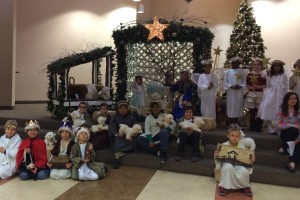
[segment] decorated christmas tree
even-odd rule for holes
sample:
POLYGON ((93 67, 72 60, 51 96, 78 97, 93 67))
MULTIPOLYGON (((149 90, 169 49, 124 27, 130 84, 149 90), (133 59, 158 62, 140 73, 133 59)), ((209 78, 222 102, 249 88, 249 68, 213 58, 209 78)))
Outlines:
POLYGON ((245 2, 240 4, 240 7, 237 13, 237 18, 234 24, 233 30, 230 39, 230 47, 227 49, 226 54, 227 60, 233 57, 238 56, 243 59, 243 68, 249 68, 250 63, 252 58, 256 57, 265 58, 264 54, 265 48, 261 34, 261 27, 256 24, 255 16, 254 18, 253 13, 253 7, 245 0, 245 2))

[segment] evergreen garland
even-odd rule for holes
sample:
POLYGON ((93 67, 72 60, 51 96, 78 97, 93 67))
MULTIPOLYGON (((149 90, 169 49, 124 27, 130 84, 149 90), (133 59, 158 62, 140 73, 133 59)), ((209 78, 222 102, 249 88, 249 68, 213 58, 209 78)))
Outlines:
MULTIPOLYGON (((176 41, 182 43, 189 42, 193 42, 193 55, 194 73, 202 72, 202 66, 200 63, 200 59, 207 59, 211 57, 211 47, 212 41, 214 37, 213 33, 207 28, 184 25, 182 22, 174 21, 167 22, 169 21, 160 18, 160 23, 167 23, 168 27, 163 31, 164 35, 164 42, 169 42, 176 41)), ((149 32, 142 24, 138 24, 134 26, 125 27, 127 28, 122 27, 118 30, 113 31, 113 37, 116 48, 117 65, 116 78, 116 94, 115 99, 116 101, 124 99, 126 95, 127 91, 127 80, 126 45, 130 44, 139 43, 148 43, 147 39, 149 32)), ((154 39, 149 42, 157 42, 162 43, 161 41, 154 39)), ((153 20, 152 20, 146 23, 153 23, 153 20)))
POLYGON ((46 77, 48 77, 49 83, 47 95, 48 99, 47 103, 47 107, 46 109, 52 113, 53 109, 54 111, 53 97, 54 85, 54 81, 53 74, 50 74, 46 77))

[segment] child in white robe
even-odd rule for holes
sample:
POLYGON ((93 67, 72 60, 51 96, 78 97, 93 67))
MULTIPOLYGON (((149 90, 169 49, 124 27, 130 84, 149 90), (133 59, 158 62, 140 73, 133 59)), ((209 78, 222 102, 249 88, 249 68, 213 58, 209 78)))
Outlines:
POLYGON ((142 80, 142 76, 135 76, 135 80, 133 81, 131 85, 132 95, 130 103, 130 105, 136 108, 139 115, 142 115, 142 109, 145 105, 145 90, 144 85, 142 80))
POLYGON ((295 92, 298 96, 299 98, 300 94, 300 75, 299 77, 300 69, 300 59, 299 59, 293 64, 293 68, 296 70, 291 70, 295 72, 294 73, 289 79, 289 86, 290 90, 295 92))
POLYGON ((232 124, 238 125, 238 118, 242 116, 243 112, 242 112, 244 100, 244 89, 246 86, 246 74, 244 70, 239 68, 240 64, 242 60, 240 57, 234 57, 229 60, 231 64, 232 68, 227 70, 224 75, 224 88, 226 92, 227 101, 227 105, 226 107, 227 111, 227 115, 229 119, 229 123, 232 124))
POLYGON ((0 179, 6 179, 12 176, 16 173, 16 157, 21 141, 21 140, 20 136, 16 133, 16 129, 18 125, 18 123, 14 120, 8 120, 4 126, 5 130, 5 134, 1 136, 0 141, 0 179))
MULTIPOLYGON (((218 190, 218 195, 223 196, 227 195, 228 189, 243 189, 245 195, 247 196, 251 196, 253 195, 251 190, 250 183, 250 174, 252 174, 253 168, 247 168, 243 166, 235 165, 226 162, 222 162, 215 160, 216 162, 216 168, 217 170, 221 168, 221 175, 218 190)), ((227 135, 228 141, 224 143, 223 144, 245 149, 245 147, 240 144, 239 143, 241 132, 239 128, 232 128, 228 130, 227 135)), ((216 158, 218 154, 218 151, 215 151, 214 156, 216 158)), ((253 163, 255 160, 255 156, 253 156, 252 159, 253 163)))
POLYGON ((279 107, 282 103, 284 95, 287 93, 288 89, 288 80, 287 76, 284 72, 284 67, 285 63, 279 60, 276 60, 271 63, 271 69, 269 75, 267 75, 267 83, 266 81, 267 88, 265 89, 263 97, 260 105, 259 108, 257 116, 266 121, 266 122, 268 126, 268 130, 270 134, 277 134, 275 127, 272 125, 272 121, 276 121, 276 115, 279 109, 279 107))
POLYGON ((216 88, 218 88, 218 79, 217 75, 212 72, 211 74, 213 60, 209 59, 208 60, 204 60, 200 63, 202 63, 204 69, 204 73, 199 76, 198 83, 198 88, 200 89, 201 109, 201 115, 207 117, 216 118, 216 88))

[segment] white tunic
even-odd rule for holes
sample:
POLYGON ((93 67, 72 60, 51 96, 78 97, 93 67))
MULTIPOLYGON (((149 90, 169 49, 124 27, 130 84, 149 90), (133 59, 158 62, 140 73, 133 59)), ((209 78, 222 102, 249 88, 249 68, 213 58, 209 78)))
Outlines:
POLYGON ((143 84, 140 85, 135 82, 137 81, 133 81, 133 83, 131 85, 132 95, 130 103, 131 105, 132 106, 136 108, 139 114, 142 114, 142 107, 146 106, 145 105, 145 89, 143 84))
POLYGON ((271 77, 267 76, 267 87, 264 91, 264 93, 261 104, 260 105, 257 116, 264 120, 270 120, 272 121, 276 119, 276 115, 280 105, 282 104, 283 98, 286 93, 288 90, 288 79, 286 75, 285 74, 281 74, 279 75, 274 75, 271 77))
POLYGON ((216 74, 206 74, 204 73, 199 76, 198 83, 197 85, 201 92, 200 91, 201 107, 201 112, 202 116, 214 118, 216 118, 216 88, 218 88, 218 78, 216 74), (214 86, 209 90, 208 88, 210 84, 210 82, 212 82, 214 86))
POLYGON ((2 179, 6 179, 12 176, 16 173, 16 155, 19 148, 20 142, 21 144, 21 139, 19 135, 17 134, 16 134, 10 139, 6 137, 6 133, 5 135, 1 136, 0 141, 0 147, 4 147, 6 149, 6 153, 0 153, 0 178, 2 179))
MULTIPOLYGON (((89 168, 88 168, 86 163, 84 163, 78 170, 78 179, 81 180, 95 180, 99 179, 99 178, 98 174, 89 168)), ((80 145, 80 149, 82 157, 82 159, 85 159, 86 153, 85 151, 87 143, 83 144, 78 144, 80 145)))
MULTIPOLYGON (((219 169, 221 166, 221 175, 220 179, 219 186, 224 188, 227 189, 240 189, 248 187, 250 187, 250 174, 252 174, 253 168, 247 168, 243 166, 235 165, 226 162, 222 163, 220 161, 216 161, 216 169, 219 169)), ((241 148, 246 148, 239 144, 238 147, 241 148)), ((229 145, 229 141, 222 144, 229 145)))
POLYGON ((243 112, 242 112, 244 100, 244 89, 246 86, 246 74, 244 70, 239 68, 237 69, 230 69, 226 71, 225 70, 224 79, 224 89, 227 93, 227 116, 230 118, 237 118, 241 116, 242 116, 243 112), (229 88, 236 85, 238 85, 243 87, 237 90, 229 88))

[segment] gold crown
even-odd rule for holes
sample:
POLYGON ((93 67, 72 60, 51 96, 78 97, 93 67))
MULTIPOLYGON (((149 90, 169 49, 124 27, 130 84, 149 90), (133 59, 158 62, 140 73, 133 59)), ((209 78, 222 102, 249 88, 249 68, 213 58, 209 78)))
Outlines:
POLYGON ((25 123, 25 132, 27 132, 27 130, 32 129, 36 129, 34 128, 40 129, 40 127, 37 121, 35 120, 30 120, 30 121, 25 123))

